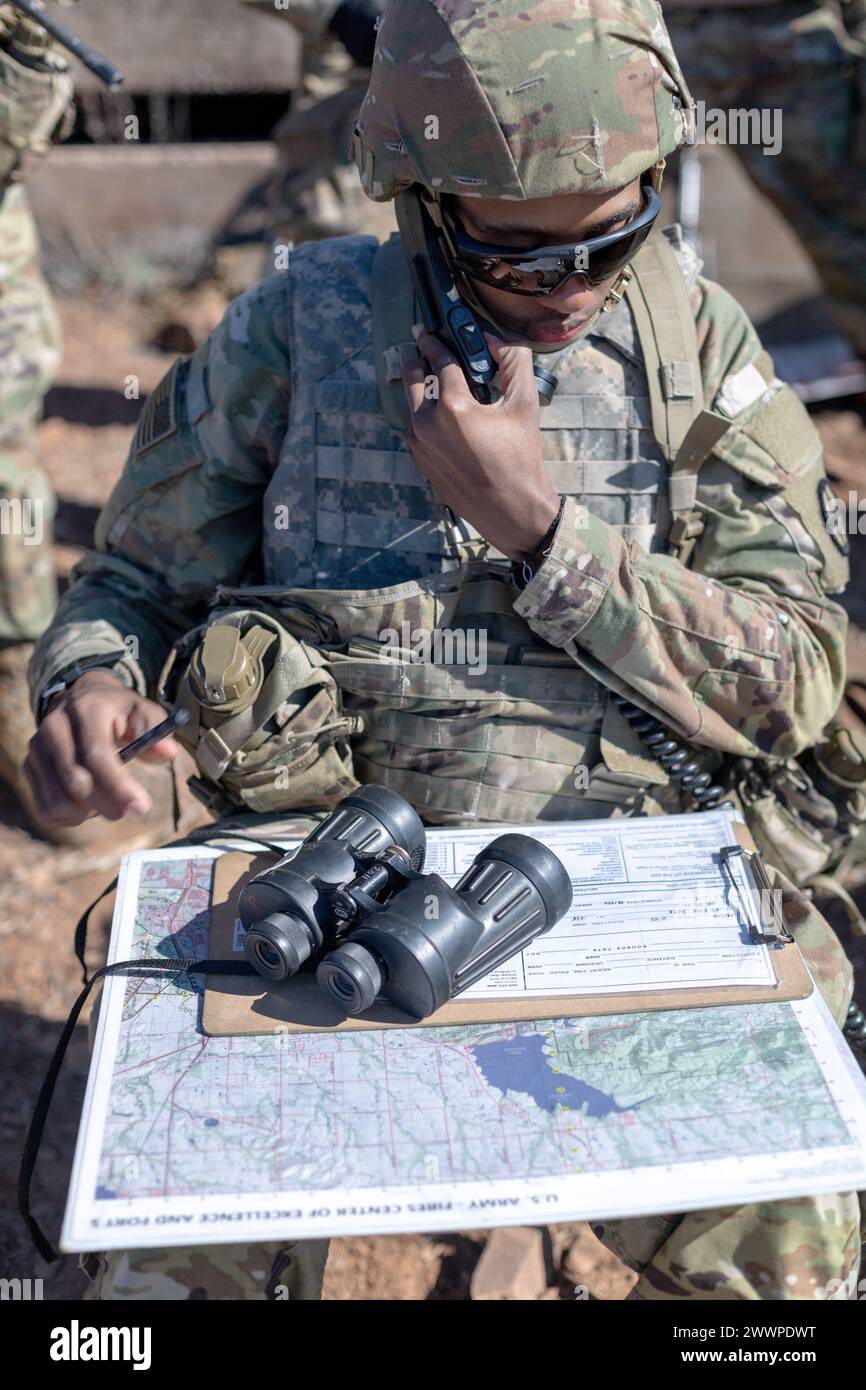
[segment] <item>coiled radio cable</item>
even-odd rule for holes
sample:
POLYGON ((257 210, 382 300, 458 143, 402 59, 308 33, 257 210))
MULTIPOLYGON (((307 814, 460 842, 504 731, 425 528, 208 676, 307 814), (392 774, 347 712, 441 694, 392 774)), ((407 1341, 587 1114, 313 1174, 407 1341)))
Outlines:
POLYGON ((725 787, 713 782, 711 773, 702 771, 700 763, 676 740, 662 723, 620 694, 613 693, 612 698, 645 747, 682 789, 693 797, 697 810, 717 809, 722 806, 732 806, 731 802, 722 802, 721 798, 725 795, 725 787))
MULTIPOLYGON (((732 807, 734 803, 721 801, 726 791, 721 785, 712 782, 712 775, 701 771, 700 765, 660 721, 649 715, 621 694, 613 693, 612 698, 645 747, 682 789, 691 795, 697 804, 696 810, 718 809, 725 806, 732 807)), ((866 1053, 866 1016, 856 1003, 851 1002, 842 1031, 850 1046, 857 1051, 866 1053)))

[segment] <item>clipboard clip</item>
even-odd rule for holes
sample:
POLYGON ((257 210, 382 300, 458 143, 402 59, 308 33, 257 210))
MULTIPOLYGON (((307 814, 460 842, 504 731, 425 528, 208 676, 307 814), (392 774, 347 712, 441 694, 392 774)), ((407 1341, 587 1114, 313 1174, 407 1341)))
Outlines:
POLYGON ((746 919, 751 941, 755 944, 766 944, 777 948, 794 941, 783 917, 780 904, 781 892, 772 888, 766 869, 758 851, 750 851, 739 845, 723 846, 720 852, 722 866, 732 886, 736 890, 746 919), (739 857, 745 861, 744 870, 750 871, 754 886, 748 885, 746 891, 732 869, 730 861, 739 857))

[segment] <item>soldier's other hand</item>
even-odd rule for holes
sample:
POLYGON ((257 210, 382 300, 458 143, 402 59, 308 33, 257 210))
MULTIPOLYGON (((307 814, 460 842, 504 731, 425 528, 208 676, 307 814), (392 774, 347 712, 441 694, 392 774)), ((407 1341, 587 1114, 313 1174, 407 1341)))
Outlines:
MULTIPOLYGON (((30 743, 24 767, 41 815, 50 823, 75 826, 97 814, 111 820, 146 815, 153 802, 118 755, 120 749, 166 717, 163 707, 129 689, 111 671, 98 669, 85 673, 54 699, 30 743)), ((161 763, 173 760, 180 748, 176 741, 169 736, 140 756, 146 761, 161 763)))
POLYGON ((500 399, 487 406, 474 399, 459 363, 438 339, 422 330, 413 330, 423 360, 404 366, 402 377, 411 409, 412 427, 408 442, 416 467, 430 482, 439 500, 475 527, 480 535, 513 561, 531 557, 559 510, 560 498, 547 475, 542 458, 538 395, 532 371, 532 354, 530 348, 506 344, 491 336, 486 339, 499 369, 500 399))

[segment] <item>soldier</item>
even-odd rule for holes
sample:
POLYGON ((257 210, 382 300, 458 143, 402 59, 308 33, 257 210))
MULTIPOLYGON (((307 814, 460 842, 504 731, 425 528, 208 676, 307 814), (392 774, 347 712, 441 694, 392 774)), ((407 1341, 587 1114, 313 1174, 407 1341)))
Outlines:
MULTIPOLYGON (((706 281, 675 229, 650 238, 664 158, 690 137, 694 109, 655 0, 594 0, 568 13, 531 0, 481 0, 466 11, 443 0, 390 0, 354 145, 365 191, 376 201, 417 193, 442 231, 461 296, 486 326, 501 396, 480 405, 443 342, 414 327, 400 244, 357 235, 297 247, 287 268, 241 296, 191 360, 177 363, 144 411, 127 467, 99 521, 96 554, 84 560, 31 664, 32 699, 40 722, 27 764, 43 812, 72 821, 95 808, 120 815, 138 797, 135 775, 116 758, 119 734, 157 687, 170 646, 201 621, 217 584, 243 630, 243 610, 281 607, 292 659, 272 666, 269 701, 216 728, 196 724, 196 759, 214 798, 274 817, 333 803, 353 779, 382 782, 407 796, 431 825, 553 820, 685 809, 688 801, 633 738, 611 692, 629 697, 710 760, 733 754, 761 763, 807 749, 834 713, 843 686, 845 614, 832 597, 847 580, 846 558, 824 524, 825 481, 818 438, 802 406, 774 373, 745 314, 726 292, 706 281), (490 680, 401 658, 391 645, 404 620, 413 629, 460 622, 484 631, 490 680), (541 409, 532 371, 544 367, 559 378, 552 404, 541 409), (353 733, 350 764, 335 757, 337 724, 353 733), (138 635, 138 659, 118 649, 128 632, 138 635)), ((858 1267, 859 1215, 856 1193, 603 1223, 599 1234, 639 1275, 634 1298, 813 1299, 858 1267)), ((268 1297, 287 1273, 314 1296, 325 1246, 315 1243, 119 1253, 99 1258, 92 1294, 98 1298, 268 1297)), ((844 1019, 852 971, 828 924, 779 875, 794 933, 837 1020, 844 1019)))
MULTIPOLYGON (((61 358, 59 326, 49 290, 40 268, 38 234, 22 180, 53 143, 66 139, 74 124, 73 84, 64 50, 37 21, 0 2, 0 406, 0 708, 0 778, 11 789, 29 824, 44 838, 77 851, 65 863, 64 872, 77 875, 116 857, 116 835, 103 823, 64 825, 41 816, 21 767, 34 726, 28 698, 26 673, 34 642, 50 623, 58 597, 52 554, 52 520, 56 505, 53 489, 35 456, 35 431, 44 398, 61 358)), ((164 769, 153 765, 144 772, 157 801, 143 795, 142 815, 154 805, 154 814, 135 836, 136 848, 166 837, 169 787, 164 769)), ((88 65, 105 60, 80 44, 78 54, 88 65)), ((147 755, 150 764, 159 764, 159 756, 147 755)))
POLYGON ((272 233, 296 242, 356 231, 359 193, 355 171, 349 160, 348 149, 355 118, 367 86, 375 41, 375 24, 384 6, 384 0, 297 0, 275 9, 273 0, 243 0, 247 4, 289 20, 302 38, 303 85, 290 110, 271 132, 279 154, 279 167, 270 184, 267 195, 269 224, 272 233))
POLYGON ((765 155, 761 142, 730 146, 750 178, 790 222, 815 264, 836 322, 861 357, 866 360, 866 82, 866 13, 861 0, 775 0, 712 0, 664 0, 665 17, 678 57, 695 98, 704 100, 708 109, 768 108, 781 111, 781 138, 778 150, 765 155))
POLYGON ((60 360, 59 329, 49 292, 39 267, 38 236, 21 178, 31 163, 71 129, 73 86, 63 54, 42 29, 4 4, 0 4, 0 496, 3 508, 0 530, 0 699, 4 713, 0 731, 0 775, 34 816, 35 810, 20 765, 34 728, 27 698, 26 670, 35 640, 49 624, 58 596, 51 553, 51 522, 56 505, 50 483, 34 459, 33 434, 45 394, 60 360))

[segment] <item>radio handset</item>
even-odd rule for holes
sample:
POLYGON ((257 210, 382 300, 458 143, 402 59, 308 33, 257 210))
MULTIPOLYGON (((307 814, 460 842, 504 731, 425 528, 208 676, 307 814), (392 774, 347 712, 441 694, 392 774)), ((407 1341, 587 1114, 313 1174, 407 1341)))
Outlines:
POLYGON ((416 192, 404 191, 396 196, 397 221, 407 258, 412 281, 425 329, 439 338, 460 364, 472 394, 482 404, 492 404, 491 384, 497 370, 474 313, 459 299, 458 291, 441 246, 440 233, 416 192))
MULTIPOLYGON (((408 263, 413 286, 426 331, 439 337, 460 364, 472 395, 482 404, 491 404, 494 399, 490 384, 496 375, 497 367, 487 346, 478 320, 470 308, 460 299, 456 284, 442 247, 441 234, 418 194, 409 189, 397 194, 395 201, 397 221, 408 263)), ((556 390, 557 380, 553 374, 533 365, 536 384, 542 404, 547 404, 556 390)))

